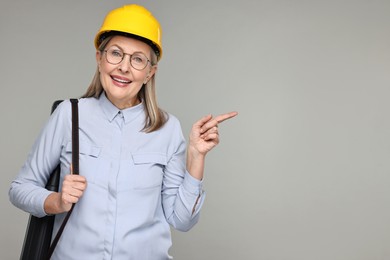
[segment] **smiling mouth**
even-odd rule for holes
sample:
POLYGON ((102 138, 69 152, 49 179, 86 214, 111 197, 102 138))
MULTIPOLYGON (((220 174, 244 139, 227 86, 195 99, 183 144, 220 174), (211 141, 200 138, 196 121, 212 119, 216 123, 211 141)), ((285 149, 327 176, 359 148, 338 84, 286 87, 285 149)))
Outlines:
POLYGON ((129 84, 133 81, 121 79, 116 77, 111 76, 112 79, 117 82, 123 84, 129 84))

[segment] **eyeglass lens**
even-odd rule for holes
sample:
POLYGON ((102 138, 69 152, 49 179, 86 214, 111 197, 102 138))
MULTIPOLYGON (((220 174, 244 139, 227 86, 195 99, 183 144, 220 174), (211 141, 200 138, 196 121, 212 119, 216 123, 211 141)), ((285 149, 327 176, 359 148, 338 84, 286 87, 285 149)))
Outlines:
POLYGON ((137 70, 143 70, 147 65, 148 61, 147 57, 143 54, 141 53, 137 53, 129 54, 125 53, 120 49, 116 47, 110 47, 110 48, 106 50, 105 49, 107 62, 108 62, 115 65, 121 63, 124 58, 126 54, 130 56, 130 63, 133 68, 137 70))

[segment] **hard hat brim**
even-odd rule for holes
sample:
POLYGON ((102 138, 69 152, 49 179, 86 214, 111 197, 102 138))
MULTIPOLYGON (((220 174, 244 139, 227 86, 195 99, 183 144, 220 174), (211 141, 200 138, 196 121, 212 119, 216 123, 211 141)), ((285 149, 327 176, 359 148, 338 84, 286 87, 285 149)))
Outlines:
POLYGON ((161 56, 161 50, 158 45, 150 40, 140 36, 134 34, 118 31, 106 31, 98 34, 95 38, 95 48, 98 49, 102 41, 108 37, 118 35, 127 37, 139 40, 149 45, 155 53, 157 55, 158 59, 159 60, 161 56))

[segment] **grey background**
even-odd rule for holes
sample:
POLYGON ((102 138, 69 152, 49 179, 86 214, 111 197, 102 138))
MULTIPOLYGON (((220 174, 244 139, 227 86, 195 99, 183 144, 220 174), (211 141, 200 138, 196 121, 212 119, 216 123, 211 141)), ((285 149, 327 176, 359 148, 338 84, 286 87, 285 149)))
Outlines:
MULTIPOLYGON (((157 74, 159 105, 180 118, 186 137, 193 122, 207 113, 217 114, 237 109, 239 117, 220 125, 221 144, 208 155, 205 183, 207 196, 200 222, 188 233, 174 232, 172 253, 176 259, 345 260, 390 260, 390 176, 389 103, 390 87, 390 0, 269 1, 263 0, 220 1, 200 0, 195 1, 167 0, 163 1, 133 1, 149 8, 160 21, 163 28, 164 55, 157 74)), ((128 1, 72 1, 14 0, 0 2, 0 73, 1 149, 0 202, 1 210, 0 259, 18 259, 25 231, 28 215, 8 203, 8 187, 25 159, 32 144, 49 114, 49 109, 53 100, 81 96, 89 83, 95 70, 93 39, 106 13, 128 1)))

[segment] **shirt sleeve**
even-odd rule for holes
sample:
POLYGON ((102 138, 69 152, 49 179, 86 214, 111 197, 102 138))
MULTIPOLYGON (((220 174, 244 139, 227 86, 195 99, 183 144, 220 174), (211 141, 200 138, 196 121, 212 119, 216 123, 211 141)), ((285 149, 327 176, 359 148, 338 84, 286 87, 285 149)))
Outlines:
POLYGON ((198 180, 191 176, 186 169, 186 144, 179 124, 178 122, 172 136, 178 137, 178 139, 172 143, 176 144, 175 151, 165 167, 162 191, 163 208, 167 221, 176 229, 180 231, 188 231, 198 222, 201 208, 205 198, 205 193, 203 190, 203 181, 198 180))
POLYGON ((12 181, 9 193, 9 198, 12 204, 21 209, 37 217, 42 217, 46 215, 44 208, 44 201, 51 192, 45 189, 46 184, 50 175, 60 162, 61 151, 66 138, 65 133, 70 132, 70 110, 66 109, 70 106, 69 101, 65 101, 61 103, 50 117, 35 142, 25 162, 15 180, 12 181))

